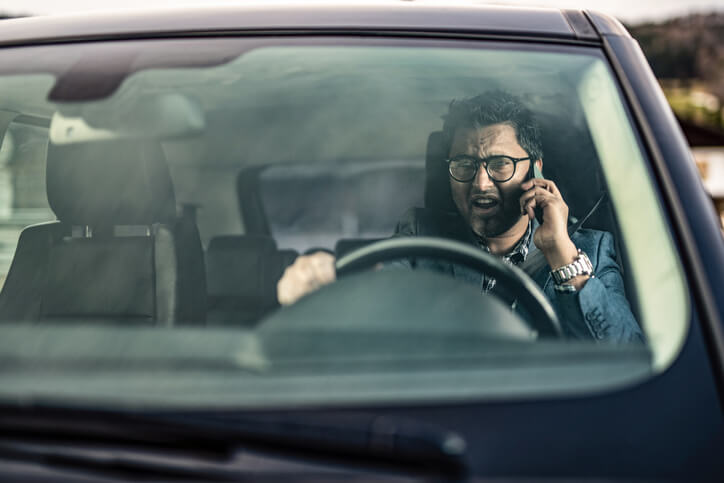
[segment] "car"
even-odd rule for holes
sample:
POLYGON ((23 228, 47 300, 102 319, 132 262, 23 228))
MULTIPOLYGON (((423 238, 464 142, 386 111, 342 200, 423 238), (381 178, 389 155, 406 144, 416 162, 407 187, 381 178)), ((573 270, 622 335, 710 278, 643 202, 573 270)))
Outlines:
MULTIPOLYGON (((647 480, 721 480, 724 476, 724 337, 724 239, 683 136, 636 41, 616 19, 590 11, 390 2, 306 5, 284 4, 186 8, 2 20, 0 27, 0 261, 4 276, 0 300, 0 474, 4 480, 58 481, 292 479, 305 481, 354 479, 647 480), (515 99, 538 119, 543 173, 533 172, 534 159, 508 161, 555 185, 567 209, 568 235, 595 234, 610 245, 588 255, 611 259, 587 284, 616 280, 616 297, 641 337, 621 340, 608 337, 620 317, 584 307, 582 292, 553 293, 551 281, 536 284, 528 261, 506 263, 482 249, 490 238, 475 232, 478 246, 439 235, 404 237, 404 212, 457 218, 451 134, 443 129, 455 102, 478 97, 515 99), (334 260, 337 280, 312 290, 293 304, 279 305, 282 279, 319 252, 334 260), (436 269, 443 262, 497 281, 503 291, 482 289, 436 269), (590 333, 573 334, 562 300, 571 300, 590 333)), ((547 210, 538 221, 523 213, 530 236, 550 219, 547 210)), ((491 158, 475 161, 475 176, 491 175, 491 158)), ((482 213, 499 213, 500 198, 488 196, 482 213)), ((503 122, 520 143, 519 125, 503 122)))

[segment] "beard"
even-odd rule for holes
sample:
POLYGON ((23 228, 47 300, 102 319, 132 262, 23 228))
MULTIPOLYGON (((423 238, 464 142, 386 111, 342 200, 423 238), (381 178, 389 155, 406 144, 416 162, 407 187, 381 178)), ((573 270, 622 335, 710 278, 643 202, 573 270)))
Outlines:
POLYGON ((470 203, 468 207, 469 219, 467 220, 471 228, 476 235, 483 238, 496 237, 510 230, 520 219, 523 216, 520 209, 519 199, 523 192, 522 188, 509 193, 499 193, 499 203, 495 212, 491 214, 477 214, 470 203))

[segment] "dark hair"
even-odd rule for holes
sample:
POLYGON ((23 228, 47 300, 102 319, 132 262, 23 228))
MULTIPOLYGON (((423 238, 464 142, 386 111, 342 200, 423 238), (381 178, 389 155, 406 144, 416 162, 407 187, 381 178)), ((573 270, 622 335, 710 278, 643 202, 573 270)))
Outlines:
POLYGON ((447 115, 443 116, 444 121, 443 128, 444 144, 448 153, 456 130, 460 128, 477 128, 500 123, 507 123, 515 129, 518 142, 532 160, 542 159, 543 155, 540 132, 540 128, 532 112, 521 102, 519 98, 504 91, 497 90, 486 92, 471 98, 451 101, 447 115))

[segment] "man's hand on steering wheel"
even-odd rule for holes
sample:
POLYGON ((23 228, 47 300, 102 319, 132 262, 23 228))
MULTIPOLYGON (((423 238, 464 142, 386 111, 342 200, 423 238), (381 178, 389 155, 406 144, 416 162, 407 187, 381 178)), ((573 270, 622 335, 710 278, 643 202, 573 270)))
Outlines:
POLYGON ((337 274, 341 275, 350 274, 362 269, 374 267, 380 263, 409 256, 441 259, 469 266, 502 281, 508 288, 532 319, 527 321, 532 329, 542 336, 558 336, 560 332, 560 325, 554 309, 540 288, 519 269, 505 264, 498 258, 460 242, 438 238, 418 237, 403 237, 381 241, 354 251, 338 260, 328 253, 320 252, 300 257, 285 272, 277 287, 277 295, 281 305, 290 305, 300 298, 335 280, 337 274))
POLYGON ((327 252, 320 251, 307 255, 299 256, 292 265, 286 268, 281 278, 277 284, 277 299, 281 305, 289 305, 294 303, 302 297, 336 280, 335 257, 327 252))

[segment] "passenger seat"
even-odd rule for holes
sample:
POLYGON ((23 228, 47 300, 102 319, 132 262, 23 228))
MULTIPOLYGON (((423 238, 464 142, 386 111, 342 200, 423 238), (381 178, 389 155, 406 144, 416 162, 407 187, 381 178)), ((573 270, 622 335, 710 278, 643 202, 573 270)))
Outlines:
POLYGON ((129 324, 173 325, 177 323, 204 323, 206 298, 204 261, 198 230, 193 220, 177 217, 174 191, 163 151, 156 141, 114 140, 77 144, 48 146, 46 177, 48 202, 59 220, 26 227, 21 233, 12 264, 0 296, 0 321, 64 320, 70 322, 107 322, 129 324))
POLYGON ((278 250, 275 240, 267 235, 232 235, 215 237, 210 241, 206 254, 208 298, 208 322, 214 324, 244 326, 253 326, 264 315, 278 306, 276 295, 276 285, 286 267, 290 265, 297 256, 297 252, 292 250, 278 250))

